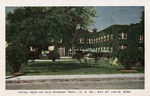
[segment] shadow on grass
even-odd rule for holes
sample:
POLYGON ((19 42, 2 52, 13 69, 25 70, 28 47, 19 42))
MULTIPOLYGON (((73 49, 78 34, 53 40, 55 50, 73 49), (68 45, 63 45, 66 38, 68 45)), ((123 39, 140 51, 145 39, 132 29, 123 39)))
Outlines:
POLYGON ((34 71, 36 72, 24 72, 23 74, 17 75, 13 75, 5 78, 5 79, 9 79, 17 77, 22 76, 29 74, 33 74, 42 73, 40 72, 34 71))
MULTIPOLYGON (((54 62, 33 62, 35 63, 31 62, 29 63, 27 67, 24 71, 25 75, 28 74, 40 74, 44 73, 42 74, 47 73, 45 74, 52 73, 62 73, 60 72, 64 73, 62 72, 66 73, 73 70, 73 71, 78 70, 80 70, 88 68, 92 68, 94 66, 85 66, 79 63, 76 63, 67 61, 63 62, 65 61, 61 62, 58 61, 54 62)), ((97 68, 99 67, 94 67, 97 68)))
POLYGON ((39 62, 37 63, 36 63, 28 65, 28 67, 37 68, 37 69, 48 68, 55 69, 64 70, 69 69, 67 70, 76 69, 80 67, 80 65, 75 63, 61 62, 39 62))
POLYGON ((67 62, 39 62, 32 64, 28 65, 28 67, 39 68, 46 68, 46 67, 60 69, 64 69, 62 70, 66 69, 70 70, 74 69, 83 68, 94 67, 90 65, 85 65, 87 64, 84 65, 79 63, 69 62, 65 61, 67 62))
POLYGON ((123 68, 119 63, 118 66, 113 66, 108 63, 110 62, 100 62, 91 66, 91 64, 81 64, 75 61, 54 61, 56 62, 48 61, 36 61, 34 62, 29 62, 28 65, 23 66, 22 70, 20 71, 24 73, 23 75, 74 75, 81 74, 79 75, 84 74, 82 75, 87 74, 110 74, 123 73, 119 71, 119 70, 123 68))
POLYGON ((7 77, 4 79, 9 79, 17 77, 24 75, 25 74, 22 74, 18 75, 7 77))

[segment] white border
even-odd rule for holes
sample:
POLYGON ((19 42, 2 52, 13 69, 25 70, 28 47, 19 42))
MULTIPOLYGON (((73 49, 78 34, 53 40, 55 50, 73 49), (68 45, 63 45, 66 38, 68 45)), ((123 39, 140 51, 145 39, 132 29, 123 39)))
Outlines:
MULTIPOLYGON (((93 95, 94 96, 102 96, 100 95, 107 96, 149 96, 150 94, 150 80, 149 76, 150 72, 150 67, 149 62, 150 54, 149 56, 150 50, 148 49, 150 46, 149 41, 150 36, 149 31, 150 33, 150 28, 149 26, 150 22, 149 17, 150 19, 150 6, 149 8, 150 1, 148 0, 1 0, 0 3, 0 25, 1 23, 0 30, 0 37, 1 35, 0 42, 0 49, 1 47, 0 54, 1 54, 0 57, 1 62, 0 69, 0 92, 1 96, 32 96, 30 95, 37 96, 52 96, 65 95, 63 94, 24 94, 18 94, 18 91, 16 90, 5 90, 5 6, 145 6, 145 66, 146 64, 145 71, 145 89, 141 90, 129 90, 132 92, 129 94, 68 94, 66 95, 73 96, 75 95, 80 96, 78 95, 82 96, 84 95, 89 96, 93 95)), ((103 91, 105 91, 104 89, 103 91)))

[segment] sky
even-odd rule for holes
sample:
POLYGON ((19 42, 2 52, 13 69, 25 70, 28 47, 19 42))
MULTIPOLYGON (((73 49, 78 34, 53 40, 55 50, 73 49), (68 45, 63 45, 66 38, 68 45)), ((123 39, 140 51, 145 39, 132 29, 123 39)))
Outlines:
MULTIPOLYGON (((89 31, 92 32, 92 29, 95 28, 98 30, 96 31, 100 31, 107 28, 108 27, 115 24, 124 25, 128 25, 132 23, 139 23, 140 21, 141 13, 144 9, 144 7, 142 6, 96 6, 93 8, 95 8, 97 15, 97 17, 93 18, 94 23, 93 24, 89 26, 89 31)), ((11 7, 7 7, 6 10, 6 14, 9 11, 13 10, 12 9, 11 7)))
POLYGON ((95 8, 97 13, 97 17, 94 18, 93 21, 94 19, 94 24, 93 24, 89 27, 89 31, 92 31, 93 28, 95 28, 99 31, 100 31, 110 26, 115 24, 124 25, 128 25, 132 23, 139 23, 140 21, 141 13, 144 9, 144 7, 142 6, 98 6, 96 7, 95 8))

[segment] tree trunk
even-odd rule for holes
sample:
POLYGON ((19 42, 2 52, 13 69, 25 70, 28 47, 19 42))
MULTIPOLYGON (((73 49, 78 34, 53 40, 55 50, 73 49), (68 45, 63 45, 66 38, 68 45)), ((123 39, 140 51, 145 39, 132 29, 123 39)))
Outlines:
POLYGON ((75 43, 73 41, 72 46, 72 55, 76 54, 75 53, 75 43))
POLYGON ((72 47, 72 55, 76 54, 75 53, 75 51, 77 40, 79 31, 75 30, 73 31, 72 32, 72 41, 71 39, 72 47))
POLYGON ((11 64, 13 71, 13 73, 18 73, 19 72, 21 68, 21 64, 17 62, 13 62, 15 63, 11 64))

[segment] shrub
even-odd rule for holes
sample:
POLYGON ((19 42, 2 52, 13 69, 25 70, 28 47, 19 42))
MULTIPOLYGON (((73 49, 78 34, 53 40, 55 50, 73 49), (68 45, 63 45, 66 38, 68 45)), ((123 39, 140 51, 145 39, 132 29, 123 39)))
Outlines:
POLYGON ((144 62, 145 64, 144 59, 144 52, 142 50, 140 53, 139 63, 140 61, 141 67, 143 67, 144 69, 145 65, 144 62))
POLYGON ((15 44, 8 46, 6 49, 6 64, 8 64, 12 67, 13 71, 13 73, 16 73, 20 71, 21 67, 22 64, 26 64, 28 61, 28 49, 27 49, 16 44, 15 44))
POLYGON ((140 56, 137 64, 136 65, 138 66, 136 66, 138 70, 143 70, 145 66, 144 62, 145 64, 144 59, 144 52, 142 51, 140 51, 140 56))
POLYGON ((54 51, 51 51, 47 54, 48 58, 48 59, 52 59, 53 63, 56 59, 60 59, 60 57, 59 53, 58 53, 54 51))
POLYGON ((133 65, 134 67, 135 65, 139 60, 140 56, 141 55, 139 51, 131 50, 124 50, 120 51, 120 53, 118 54, 118 58, 120 62, 126 70, 128 70, 132 69, 133 65))
POLYGON ((78 52, 72 56, 73 59, 77 59, 80 63, 82 63, 81 59, 84 58, 84 55, 81 53, 78 52))

